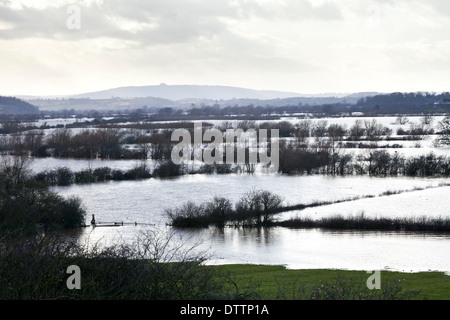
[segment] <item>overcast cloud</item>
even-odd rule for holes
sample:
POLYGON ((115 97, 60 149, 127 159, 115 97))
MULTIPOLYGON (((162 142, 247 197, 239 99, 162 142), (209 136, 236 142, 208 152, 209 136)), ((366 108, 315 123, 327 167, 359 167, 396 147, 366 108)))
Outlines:
POLYGON ((130 85, 179 84, 203 84, 240 86, 249 88, 293 91, 305 93, 376 91, 448 91, 450 59, 450 2, 445 0, 288 0, 236 0, 232 1, 212 0, 170 0, 158 1, 138 0, 46 1, 30 0, 14 1, 0 0, 0 95, 26 94, 41 95, 77 93, 130 85), (71 14, 66 11, 71 4, 80 8, 81 29, 69 29, 66 23, 71 14))

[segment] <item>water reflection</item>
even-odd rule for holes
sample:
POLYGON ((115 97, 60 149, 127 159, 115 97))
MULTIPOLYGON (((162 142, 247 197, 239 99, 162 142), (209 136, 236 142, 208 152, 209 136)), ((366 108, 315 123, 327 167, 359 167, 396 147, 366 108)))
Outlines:
MULTIPOLYGON (((284 265, 290 268, 306 268, 310 269, 325 268, 355 270, 393 270, 407 272, 412 272, 436 270, 450 273, 450 235, 445 233, 436 233, 401 231, 358 231, 354 230, 342 231, 318 229, 290 229, 281 227, 244 229, 240 228, 226 228, 222 229, 210 228, 193 230, 185 229, 173 229, 167 226, 162 228, 163 232, 173 232, 179 239, 183 239, 186 248, 194 248, 199 252, 208 253, 207 264, 237 264, 241 263, 279 265, 284 265)), ((76 238, 82 243, 92 243, 106 245, 122 243, 132 244, 136 239, 136 235, 150 229, 161 229, 161 227, 127 226, 112 228, 85 228, 71 231, 66 233, 66 237, 76 238)))
MULTIPOLYGON (((243 194, 253 188, 266 190, 282 196, 286 205, 324 201, 334 201, 352 197, 372 195, 376 198, 341 203, 328 206, 311 208, 300 212, 301 215, 320 216, 332 214, 354 214, 363 211, 378 214, 408 216, 430 214, 448 216, 449 199, 447 195, 450 187, 411 192, 379 198, 378 195, 385 191, 410 190, 416 188, 426 188, 430 186, 437 186, 442 182, 448 182, 448 179, 391 178, 351 177, 306 176, 251 175, 194 175, 165 180, 157 179, 150 179, 139 181, 126 181, 53 188, 56 192, 66 196, 79 196, 85 204, 89 218, 93 213, 100 220, 154 223, 163 225, 168 221, 165 211, 188 201, 199 203, 209 201, 216 196, 226 197, 235 204, 243 194)), ((286 218, 299 213, 291 212, 279 217, 286 218)))
MULTIPOLYGON (((167 226, 166 209, 175 207, 189 200, 198 203, 208 201, 217 195, 229 198, 234 204, 249 188, 256 187, 282 195, 286 204, 306 203, 318 200, 327 201, 362 195, 372 194, 378 197, 313 208, 279 215, 280 220, 292 215, 310 216, 318 218, 336 214, 359 215, 363 210, 367 217, 387 216, 392 217, 406 217, 428 215, 447 217, 450 204, 448 196, 449 187, 442 187, 383 197, 377 195, 387 190, 401 190, 419 187, 437 186, 448 179, 382 178, 358 177, 297 176, 259 175, 248 176, 236 175, 214 176, 194 175, 167 180, 154 179, 105 183, 54 188, 64 196, 78 196, 82 198, 87 211, 87 223, 93 213, 98 221, 117 221, 147 223, 154 223, 156 228, 175 233, 189 245, 212 255, 208 262, 212 264, 221 263, 283 264, 291 268, 328 268, 370 270, 392 269, 402 271, 420 271, 437 270, 450 272, 450 237, 446 234, 407 232, 359 231, 337 231, 318 229, 299 230, 278 227, 267 229, 214 228, 202 229, 173 229, 167 226)), ((148 226, 127 226, 111 228, 85 228, 71 234, 82 242, 113 244, 122 242, 133 243, 139 233, 147 231, 148 226)))

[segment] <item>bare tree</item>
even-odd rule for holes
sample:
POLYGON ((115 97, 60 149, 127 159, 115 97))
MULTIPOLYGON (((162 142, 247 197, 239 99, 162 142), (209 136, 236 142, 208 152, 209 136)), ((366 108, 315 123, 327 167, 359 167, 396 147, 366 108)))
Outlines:
POLYGON ((251 190, 244 195, 238 202, 236 205, 236 210, 239 215, 248 221, 249 224, 254 224, 259 227, 268 226, 272 222, 273 216, 276 213, 282 202, 282 198, 268 191, 258 190, 251 190))
POLYGON ((450 117, 448 116, 443 119, 443 120, 439 122, 438 126, 439 130, 439 137, 438 137, 436 142, 440 145, 450 145, 450 117))
POLYGON ((402 125, 403 125, 409 122, 409 120, 406 116, 402 115, 399 115, 396 119, 396 123, 402 125))
POLYGON ((360 119, 357 119, 349 131, 349 137, 350 139, 355 141, 359 140, 363 137, 365 133, 365 129, 363 123, 364 122, 360 119))
POLYGON ((206 204, 206 210, 211 217, 212 220, 216 227, 223 228, 225 225, 227 220, 229 219, 233 212, 233 208, 232 204, 230 200, 222 197, 214 197, 214 199, 206 204))
POLYGON ((422 120, 420 120, 423 125, 432 125, 434 121, 434 117, 432 115, 428 114, 424 114, 421 119, 422 120))
POLYGON ((313 132, 313 136, 317 137, 318 138, 322 138, 326 136, 328 123, 327 120, 320 120, 315 123, 314 122, 313 132))
POLYGON ((1 176, 0 180, 5 187, 11 186, 16 186, 28 179, 31 173, 30 166, 32 162, 31 158, 20 156, 19 157, 1 156, 0 161, 0 170, 1 176))
POLYGON ((299 122, 294 126, 294 132, 296 137, 302 141, 311 136, 311 133, 313 125, 311 120, 303 120, 299 122))

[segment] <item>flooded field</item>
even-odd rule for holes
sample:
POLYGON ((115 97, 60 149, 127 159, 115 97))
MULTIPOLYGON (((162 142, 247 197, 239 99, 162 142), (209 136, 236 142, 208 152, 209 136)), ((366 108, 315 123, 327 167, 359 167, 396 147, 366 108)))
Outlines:
MULTIPOLYGON (((286 219, 300 215, 316 217, 339 214, 344 215, 357 215, 363 212, 368 216, 406 217, 422 215, 448 217, 450 204, 449 187, 438 187, 445 179, 345 177, 309 176, 292 177, 273 175, 235 175, 213 176, 193 175, 167 180, 151 179, 143 181, 130 181, 55 188, 61 195, 77 195, 83 199, 88 213, 87 223, 93 213, 98 221, 122 221, 126 223, 150 223, 156 226, 133 225, 105 228, 86 228, 78 235, 81 241, 88 239, 93 242, 112 243, 123 241, 132 243, 139 234, 149 228, 168 230, 165 211, 188 201, 199 203, 210 200, 218 194, 235 202, 247 191, 253 188, 268 190, 283 196, 285 204, 309 203, 317 200, 328 201, 343 199, 348 197, 372 195, 376 197, 279 214, 277 219, 286 219), (388 190, 393 191, 410 190, 404 193, 388 196, 378 196, 388 190), (413 192, 415 188, 430 188, 413 192)), ((210 263, 284 264, 291 268, 336 268, 362 270, 389 269, 405 271, 418 271, 437 270, 450 272, 450 235, 444 234, 405 232, 382 232, 307 230, 299 230, 276 227, 276 228, 247 230, 227 228, 222 231, 212 229, 174 230, 191 245, 201 244, 198 249, 204 250, 211 255, 210 263)))
MULTIPOLYGON (((125 242, 131 244, 140 233, 149 229, 155 229, 173 232, 187 241, 191 245, 198 244, 197 250, 205 250, 210 257, 208 263, 282 264, 292 268, 326 268, 368 270, 390 269, 404 271, 421 271, 436 270, 450 272, 450 234, 410 232, 356 231, 332 231, 320 229, 301 230, 278 227, 267 229, 246 229, 226 228, 220 231, 214 228, 198 229, 178 229, 169 227, 166 210, 175 208, 189 201, 199 204, 211 200, 216 196, 224 197, 235 203, 248 191, 259 189, 269 191, 282 197, 284 205, 309 204, 314 202, 354 200, 277 214, 277 221, 298 217, 308 217, 314 219, 330 216, 355 216, 399 218, 410 217, 450 217, 450 187, 444 185, 450 182, 445 178, 379 177, 361 176, 297 175, 266 174, 259 169, 253 174, 234 174, 216 175, 196 174, 164 179, 152 178, 143 180, 95 183, 51 188, 63 196, 76 196, 82 199, 86 212, 86 225, 94 214, 98 222, 125 222, 121 227, 88 227, 69 233, 81 241, 108 243, 125 242)), ((103 167, 126 170, 145 164, 153 170, 159 162, 151 160, 130 160, 66 159, 49 157, 32 159, 31 170, 35 173, 60 167, 67 167, 74 171, 103 167)), ((357 155, 383 149, 391 153, 397 152, 405 157, 423 155, 430 153, 446 156, 450 154, 450 147, 436 147, 434 142, 438 135, 428 135, 418 141, 378 141, 378 149, 340 148, 338 153, 357 155), (396 148, 382 148, 395 143, 396 148)), ((421 117, 410 117, 406 124, 398 124, 396 117, 377 117, 376 121, 392 129, 394 133, 392 137, 399 137, 395 133, 398 128, 408 129, 412 125, 420 122, 421 117)), ((310 120, 340 124, 347 128, 351 127, 357 118, 327 118, 310 120)), ((51 124, 72 123, 74 119, 55 119, 51 124)), ((297 123, 303 118, 287 117, 279 120, 297 123)), ((207 121, 218 126, 222 121, 207 121)), ((56 129, 46 129, 45 134, 50 134, 56 129)), ((435 117, 433 126, 443 118, 435 117)), ((358 118, 363 121, 374 118, 358 118)))

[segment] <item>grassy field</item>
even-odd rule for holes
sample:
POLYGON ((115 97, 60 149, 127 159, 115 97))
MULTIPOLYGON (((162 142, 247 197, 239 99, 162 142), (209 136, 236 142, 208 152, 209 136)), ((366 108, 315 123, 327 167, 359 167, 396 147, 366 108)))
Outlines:
MULTIPOLYGON (((370 274, 364 271, 330 270, 315 269, 295 270, 287 269, 283 266, 249 265, 222 265, 213 267, 226 272, 232 273, 237 281, 250 284, 258 284, 256 289, 262 299, 289 299, 293 298, 292 292, 295 287, 316 287, 323 283, 335 281, 339 279, 356 284, 361 287, 366 287, 366 282, 370 274), (281 291, 286 294, 280 296, 281 291)), ((381 271, 381 286, 385 283, 391 282, 399 284, 403 291, 414 291, 419 293, 413 299, 442 300, 450 300, 450 276, 440 272, 400 273, 402 272, 381 271)))

